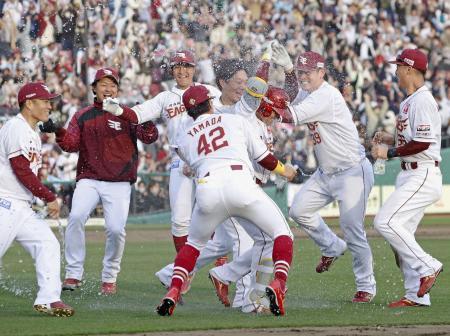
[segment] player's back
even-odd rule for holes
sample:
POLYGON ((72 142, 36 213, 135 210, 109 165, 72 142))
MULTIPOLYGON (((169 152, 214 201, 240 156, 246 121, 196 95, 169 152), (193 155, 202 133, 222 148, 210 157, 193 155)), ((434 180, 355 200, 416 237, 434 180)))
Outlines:
POLYGON ((209 172, 227 165, 239 164, 244 166, 248 170, 253 171, 251 159, 256 159, 267 152, 266 145, 255 135, 254 131, 248 122, 243 118, 239 116, 228 114, 205 114, 200 116, 187 128, 180 132, 177 143, 179 151, 188 164, 196 170, 199 177, 209 172))

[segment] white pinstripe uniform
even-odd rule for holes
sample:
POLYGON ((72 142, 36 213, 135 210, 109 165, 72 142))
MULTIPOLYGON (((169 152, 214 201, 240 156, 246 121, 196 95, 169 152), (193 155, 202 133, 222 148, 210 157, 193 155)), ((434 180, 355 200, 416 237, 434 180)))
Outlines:
POLYGON ((12 169, 9 159, 22 155, 30 161, 30 168, 36 176, 42 163, 41 152, 41 142, 39 134, 27 123, 22 114, 18 115, 7 122, 0 130, 0 260, 15 240, 20 243, 31 256, 35 262, 35 266, 39 290, 34 305, 45 304, 60 301, 61 284, 60 277, 60 246, 58 241, 45 220, 41 219, 31 208, 31 204, 34 198, 31 192, 20 183, 12 169))
POLYGON ((402 146, 411 141, 430 142, 429 148, 419 153, 401 158, 405 169, 400 172, 396 181, 396 188, 386 201, 375 218, 374 223, 375 227, 391 245, 398 255, 402 272, 404 277, 405 297, 410 300, 423 305, 431 305, 429 293, 420 299, 417 295, 420 284, 420 278, 435 273, 443 264, 425 252, 415 239, 414 235, 427 207, 440 199, 442 192, 442 175, 438 165, 441 160, 440 150, 441 146, 441 126, 438 106, 427 86, 423 86, 404 100, 400 106, 400 112, 397 118, 396 137, 396 146, 402 146))
MULTIPOLYGON (((173 145, 177 135, 177 131, 181 124, 188 123, 192 120, 187 114, 184 106, 182 102, 182 96, 185 91, 175 87, 170 90, 162 92, 155 97, 141 104, 137 105, 132 108, 135 111, 138 118, 138 123, 142 123, 151 120, 155 120, 161 117, 167 126, 167 133, 169 145, 173 145)), ((183 163, 173 151, 172 156, 169 186, 169 192, 171 212, 172 234, 178 237, 187 235, 193 204, 194 182, 183 174, 183 163)), ((213 95, 220 95, 220 91, 216 88, 209 85, 205 85, 213 95)), ((198 83, 193 84, 198 86, 198 83)))
POLYGON ((364 219, 367 200, 374 181, 372 166, 365 156, 364 148, 360 144, 358 133, 350 112, 341 93, 334 87, 325 81, 318 88, 310 93, 301 90, 291 106, 297 124, 307 123, 314 146, 314 151, 318 161, 319 167, 310 179, 306 182, 295 196, 290 211, 290 216, 301 226, 320 248, 322 255, 330 257, 340 256, 346 249, 347 244, 353 258, 353 269, 355 276, 357 291, 363 291, 374 295, 376 291, 376 286, 373 270, 373 262, 371 250, 367 240, 364 228, 364 219), (344 240, 340 239, 325 223, 318 213, 321 208, 333 201, 337 200, 339 205, 340 219, 340 225, 344 235, 344 240))

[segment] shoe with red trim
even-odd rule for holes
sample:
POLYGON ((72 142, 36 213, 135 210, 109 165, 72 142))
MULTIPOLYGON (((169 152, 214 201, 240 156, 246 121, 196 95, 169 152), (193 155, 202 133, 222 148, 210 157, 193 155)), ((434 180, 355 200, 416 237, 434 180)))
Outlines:
POLYGON ((170 316, 172 315, 177 303, 179 302, 181 296, 180 292, 181 291, 177 288, 174 287, 169 289, 169 290, 165 296, 162 300, 160 304, 156 309, 156 311, 159 315, 164 316, 170 316))
POLYGON ((434 285, 439 274, 443 271, 443 267, 441 266, 436 272, 431 275, 420 278, 420 286, 418 291, 417 294, 418 297, 422 297, 426 294, 430 292, 431 289, 434 285))
POLYGON ((285 284, 283 280, 278 279, 274 279, 266 288, 266 294, 269 300, 270 304, 270 310, 274 316, 281 316, 285 315, 284 302, 287 289, 285 284))
POLYGON ((228 284, 225 283, 218 279, 214 274, 212 270, 209 273, 209 278, 211 281, 215 289, 216 294, 222 304, 226 307, 230 307, 230 301, 228 297, 228 284))
POLYGON ((62 285, 62 289, 63 291, 67 291, 68 290, 73 291, 76 289, 81 287, 81 280, 80 280, 73 278, 66 278, 63 283, 62 285))
POLYGON ((102 282, 101 289, 101 294, 106 295, 113 295, 117 293, 117 287, 116 283, 102 282))
POLYGON ((339 257, 332 257, 322 256, 321 259, 316 267, 316 272, 318 273, 322 273, 329 270, 332 265, 338 258, 339 257))
POLYGON ((369 303, 373 300, 374 296, 373 294, 363 291, 357 291, 354 296, 352 300, 353 303, 369 303))
POLYGON ((62 317, 68 317, 73 316, 75 312, 73 308, 61 301, 51 303, 47 304, 40 304, 34 305, 34 309, 39 312, 44 313, 51 316, 62 317))
POLYGON ((215 267, 219 267, 224 265, 224 264, 228 262, 228 257, 226 256, 221 257, 217 258, 214 264, 215 267))
POLYGON ((388 305, 388 308, 399 308, 410 307, 414 307, 427 306, 408 299, 405 297, 404 297, 400 299, 400 300, 392 302, 388 305))

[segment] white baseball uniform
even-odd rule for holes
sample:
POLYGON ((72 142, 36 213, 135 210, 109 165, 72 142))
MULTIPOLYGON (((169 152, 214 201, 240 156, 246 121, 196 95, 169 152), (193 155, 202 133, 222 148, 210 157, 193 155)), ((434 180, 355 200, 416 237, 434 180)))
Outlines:
MULTIPOLYGON (((217 226, 229 217, 236 217, 246 219, 240 222, 252 238, 263 232, 273 239, 282 235, 293 236, 282 213, 272 200, 254 182, 252 160, 260 160, 269 154, 266 144, 261 141, 248 122, 242 117, 225 114, 219 115, 204 114, 198 117, 186 131, 180 133, 177 142, 179 154, 196 172, 198 178, 196 188, 196 203, 193 211, 192 222, 189 230, 188 243, 199 251, 204 247, 217 226)), ((253 261, 258 264, 258 259, 253 261)))
POLYGON ((23 155, 30 161, 30 167, 33 173, 37 175, 42 162, 41 153, 41 141, 38 133, 27 123, 22 114, 18 114, 4 125, 0 130, 0 260, 14 240, 20 243, 31 256, 35 262, 35 266, 39 290, 34 304, 45 304, 60 301, 61 284, 60 277, 60 245, 45 220, 38 217, 31 207, 33 196, 31 192, 20 183, 12 169, 9 159, 23 155))
POLYGON ((292 106, 295 122, 299 124, 306 123, 310 132, 310 136, 314 143, 314 151, 318 161, 319 168, 295 196, 290 211, 290 215, 308 234, 320 248, 322 255, 330 257, 340 256, 348 247, 352 254, 353 260, 353 270, 355 275, 357 291, 364 291, 372 294, 376 294, 376 285, 373 270, 373 262, 371 250, 367 240, 364 228, 364 220, 367 200, 374 181, 373 171, 370 163, 365 157, 364 149, 360 143, 358 133, 349 110, 340 92, 328 83, 324 81, 318 89, 309 93, 301 89, 292 106), (344 240, 340 239, 325 223, 318 213, 320 209, 334 200, 338 201, 340 214, 340 226, 343 232, 344 240))
MULTIPOLYGON (((182 102, 182 97, 185 90, 174 87, 170 90, 160 93, 155 97, 131 108, 135 111, 138 118, 138 123, 142 123, 151 120, 155 120, 161 117, 167 126, 167 134, 170 147, 176 140, 177 131, 182 124, 189 123, 192 119, 187 115, 186 110, 182 102)), ((183 174, 183 163, 173 151, 172 156, 169 186, 169 194, 171 211, 172 233, 175 237, 187 236, 194 200, 194 181, 183 174)), ((220 91, 216 88, 209 85, 205 85, 213 96, 220 96, 220 91)))
POLYGON ((431 143, 428 149, 413 155, 401 157, 402 169, 397 178, 395 191, 391 194, 375 217, 374 226, 385 238, 397 253, 399 257, 400 265, 404 277, 405 297, 410 300, 425 305, 431 305, 429 293, 420 299, 416 294, 420 286, 420 278, 435 273, 443 264, 425 252, 415 239, 414 234, 424 214, 426 207, 439 200, 442 194, 442 175, 439 167, 441 142, 441 126, 438 106, 427 86, 423 86, 400 103, 400 111, 397 118, 396 135, 396 146, 402 146, 411 141, 426 142, 431 143))

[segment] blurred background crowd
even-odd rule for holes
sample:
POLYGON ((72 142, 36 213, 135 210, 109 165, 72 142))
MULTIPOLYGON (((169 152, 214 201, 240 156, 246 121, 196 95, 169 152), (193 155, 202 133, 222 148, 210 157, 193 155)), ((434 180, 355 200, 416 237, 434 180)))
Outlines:
MULTIPOLYGON (((93 99, 90 84, 97 69, 104 66, 111 66, 119 69, 121 76, 121 102, 131 106, 150 98, 174 85, 166 64, 169 53, 184 47, 194 51, 197 59, 196 81, 214 84, 214 65, 219 59, 240 58, 248 63, 250 74, 256 66, 266 43, 276 39, 285 46, 294 60, 300 51, 312 50, 322 54, 327 58, 328 82, 340 88, 352 113, 364 144, 376 130, 394 131, 396 114, 404 94, 398 87, 395 76, 395 67, 386 63, 397 55, 403 48, 422 48, 429 56, 429 70, 426 75, 427 83, 439 104, 442 123, 443 145, 450 146, 450 2, 446 0, 325 0, 321 1, 311 0, 115 0, 107 1, 83 0, 0 0, 0 124, 18 112, 17 91, 22 84, 29 81, 44 80, 52 90, 62 93, 62 98, 55 107, 55 114, 63 121, 67 121, 79 109, 91 103, 93 99)), ((166 172, 168 168, 168 144, 164 134, 164 126, 159 123, 160 140, 149 146, 140 146, 140 177, 132 203, 132 212, 139 213, 168 207, 166 172), (149 172, 162 174, 148 177, 149 172)), ((55 144, 53 136, 43 135, 44 149, 44 164, 41 173, 41 179, 61 183, 54 185, 63 200, 70 205, 71 185, 61 182, 74 179, 77 155, 62 152, 55 144)), ((275 127, 276 154, 285 156, 308 172, 315 171, 316 162, 306 126, 283 125, 275 127)), ((272 65, 270 75, 271 84, 282 87, 284 83, 283 70, 272 65)))

